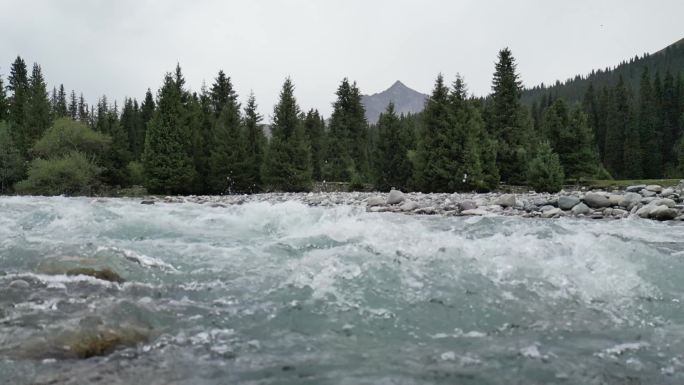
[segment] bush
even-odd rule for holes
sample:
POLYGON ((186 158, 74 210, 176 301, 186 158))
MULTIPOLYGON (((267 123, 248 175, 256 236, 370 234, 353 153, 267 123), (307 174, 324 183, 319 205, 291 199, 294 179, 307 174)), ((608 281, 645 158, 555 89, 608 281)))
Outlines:
POLYGON ((77 151, 86 154, 99 155, 104 153, 109 147, 111 140, 108 136, 92 130, 86 124, 67 118, 61 118, 54 121, 53 125, 48 129, 40 140, 34 145, 33 150, 34 155, 43 158, 49 158, 55 156, 63 156, 72 152, 77 151))
POLYGON ((142 163, 137 161, 132 161, 128 163, 127 167, 128 184, 132 186, 140 185, 144 185, 145 180, 144 171, 144 167, 142 163))
POLYGON ((64 156, 52 158, 48 160, 40 159, 36 159, 31 162, 28 171, 28 178, 17 183, 15 188, 17 192, 22 194, 43 195, 89 195, 97 181, 97 177, 101 170, 81 152, 72 152, 64 156))
POLYGON ((564 179, 564 172, 557 154, 553 152, 548 142, 544 142, 540 144, 537 154, 528 164, 527 177, 527 182, 535 191, 542 192, 557 192, 561 190, 564 179))

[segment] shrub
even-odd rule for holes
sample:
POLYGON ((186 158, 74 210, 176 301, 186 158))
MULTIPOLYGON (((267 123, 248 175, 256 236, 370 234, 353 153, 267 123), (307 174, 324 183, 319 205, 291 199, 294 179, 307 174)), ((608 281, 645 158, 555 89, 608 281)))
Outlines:
POLYGON ((43 195, 89 195, 93 187, 97 182, 97 177, 101 170, 97 167, 93 161, 89 159, 82 153, 75 151, 60 157, 56 157, 48 160, 38 158, 32 161, 28 170, 28 178, 17 183, 15 188, 17 192, 22 194, 43 195))
POLYGON ((542 142, 540 145, 536 155, 528 164, 527 177, 528 184, 536 191, 541 192, 558 192, 562 187, 564 179, 564 172, 557 154, 553 152, 548 142, 542 142))
POLYGON ((62 156, 70 153, 76 151, 86 154, 95 155, 103 154, 109 147, 111 140, 108 136, 93 130, 84 123, 75 121, 68 118, 61 118, 54 121, 52 126, 48 129, 40 140, 34 145, 33 150, 34 155, 43 158, 49 158, 55 156, 62 156))

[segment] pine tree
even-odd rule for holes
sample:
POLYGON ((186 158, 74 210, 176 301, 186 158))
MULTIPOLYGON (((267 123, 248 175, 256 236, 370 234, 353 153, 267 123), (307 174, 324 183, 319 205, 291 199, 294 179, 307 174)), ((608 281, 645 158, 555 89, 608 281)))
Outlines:
POLYGON ((426 102, 425 107, 422 113, 423 119, 423 126, 416 155, 416 185, 423 192, 446 192, 451 191, 450 186, 455 178, 459 178, 463 175, 456 175, 451 158, 450 160, 451 144, 449 140, 449 133, 451 126, 449 91, 444 82, 443 77, 439 73, 432 93, 426 102))
POLYGON ((336 91, 337 99, 333 105, 333 111, 329 125, 326 164, 324 172, 326 179, 334 181, 347 182, 359 182, 367 179, 369 169, 367 144, 368 140, 368 127, 365 117, 365 111, 361 101, 361 95, 355 83, 351 83, 345 77, 336 91))
POLYGON ((454 164, 454 178, 449 186, 451 190, 463 191, 477 189, 486 189, 490 188, 482 169, 482 150, 479 142, 484 130, 484 123, 479 112, 467 98, 467 89, 464 79, 458 74, 453 84, 450 96, 451 118, 451 127, 447 135, 447 140, 451 145, 450 158, 454 164))
POLYGON ((641 139, 638 125, 636 123, 634 118, 631 118, 626 126, 626 130, 624 134, 623 166, 622 177, 630 179, 636 179, 643 178, 643 159, 641 145, 641 139))
POLYGON ((148 125, 143 158, 146 176, 146 186, 150 192, 180 194, 188 192, 195 177, 195 172, 192 162, 187 152, 190 142, 187 130, 182 126, 184 111, 182 100, 182 85, 168 72, 158 96, 158 107, 148 125))
POLYGON ((104 131, 111 137, 111 143, 108 150, 104 155, 103 163, 105 167, 103 172, 103 176, 105 183, 111 186, 127 186, 129 183, 128 164, 133 158, 129 149, 128 138, 128 134, 122 125, 117 114, 116 108, 111 110, 106 108, 102 119, 105 120, 103 133, 104 131))
POLYGON ((489 111, 487 115, 488 132, 498 140, 497 164, 502 180, 508 183, 518 184, 524 182, 528 153, 528 146, 532 122, 526 114, 520 103, 522 85, 516 70, 515 61, 509 49, 505 48, 499 52, 498 61, 495 67, 489 111))
POLYGON ((146 130, 147 125, 154 115, 155 109, 155 102, 151 90, 148 88, 146 92, 145 98, 140 106, 142 122, 143 126, 146 130))
POLYGON ((272 136, 270 141, 262 170, 262 177, 264 184, 274 190, 289 191, 308 191, 311 186, 311 157, 309 148, 300 119, 300 111, 294 96, 294 86, 288 77, 282 87, 279 101, 274 110, 272 129, 272 136))
POLYGON ((131 155, 132 159, 139 160, 141 157, 144 150, 145 131, 139 106, 137 100, 130 98, 126 98, 124 101, 124 105, 120 119, 122 127, 128 138, 128 148, 131 155))
POLYGON ((9 99, 9 120, 14 143, 19 147, 22 156, 26 155, 31 145, 25 123, 27 103, 29 96, 29 84, 26 64, 22 58, 18 56, 11 66, 10 73, 8 80, 8 89, 12 94, 9 99))
POLYGON ((663 122, 662 126, 663 162, 665 168, 672 168, 674 164, 674 153, 673 149, 674 143, 677 133, 678 120, 681 113, 679 107, 676 92, 676 88, 672 74, 668 71, 665 75, 662 86, 661 111, 663 122))
POLYGON ((29 79, 28 96, 26 102, 24 122, 25 131, 27 135, 27 144, 31 145, 40 138, 43 134, 51 125, 51 109, 46 84, 42 74, 41 67, 34 63, 31 76, 29 79))
POLYGON ((0 76, 0 121, 7 121, 9 118, 9 102, 7 98, 6 92, 2 76, 0 76))
POLYGON ((86 102, 85 101, 83 94, 81 93, 79 97, 78 108, 78 120, 83 123, 90 124, 90 119, 89 108, 86 102))
POLYGON ((542 192, 549 192, 553 193, 561 190, 564 179, 564 172, 559 159, 558 155, 553 152, 551 145, 547 142, 542 142, 537 149, 537 154, 530 160, 527 170, 527 182, 535 191, 542 192))
POLYGON ((317 110, 312 109, 308 111, 304 120, 304 125, 306 137, 310 144, 311 148, 312 176, 314 180, 319 181, 323 179, 322 171, 323 165, 325 137, 325 122, 317 110))
POLYGON ((245 185, 249 187, 248 192, 254 193, 261 191, 262 187, 261 172, 261 168, 263 163, 266 140, 262 127, 260 125, 262 118, 257 111, 257 106, 254 94, 252 92, 249 97, 245 108, 242 122, 244 134, 246 138, 246 150, 244 168, 245 185))
POLYGON ((624 136, 627 131, 631 112, 630 100, 628 92, 624 84, 624 80, 620 78, 618 83, 608 95, 606 107, 606 142, 604 148, 605 155, 604 164, 613 177, 622 177, 624 169, 624 136))
POLYGON ((245 192, 247 188, 241 174, 245 159, 246 150, 244 140, 241 131, 241 124, 240 105, 237 100, 238 97, 233 88, 230 79, 221 70, 211 89, 211 96, 212 104, 216 102, 224 102, 222 106, 213 105, 213 110, 219 112, 213 126, 213 134, 211 144, 211 150, 209 180, 209 190, 215 193, 226 193, 245 192))
MULTIPOLYGON (((662 145, 660 136, 662 133, 658 128, 657 103, 650 77, 648 67, 644 67, 641 78, 638 117, 638 127, 643 158, 643 173, 645 177, 653 179, 662 177, 662 155, 661 151, 662 145)), ((634 141, 633 137, 630 141, 634 141)))
POLYGON ((78 118, 78 103, 75 91, 73 90, 72 90, 70 95, 70 99, 68 107, 68 116, 73 120, 77 120, 78 118))
POLYGON ((56 94, 53 110, 53 118, 57 118, 66 117, 68 113, 67 102, 67 98, 65 90, 63 85, 60 85, 59 91, 56 94))
POLYGON ((14 144, 8 123, 4 121, 0 120, 0 193, 5 193, 10 189, 13 184, 21 179, 24 173, 24 161, 18 149, 14 144))
POLYGON ((385 112, 380 115, 377 125, 377 129, 378 137, 375 152, 375 187, 380 190, 388 191, 391 188, 396 188, 405 191, 409 189, 409 185, 412 173, 412 166, 408 157, 408 149, 402 132, 404 128, 394 109, 394 105, 391 101, 385 112))

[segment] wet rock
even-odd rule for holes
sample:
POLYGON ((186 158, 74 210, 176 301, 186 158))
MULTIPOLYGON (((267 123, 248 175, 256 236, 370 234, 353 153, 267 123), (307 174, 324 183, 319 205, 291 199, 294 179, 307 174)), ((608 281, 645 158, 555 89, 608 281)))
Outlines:
POLYGON ((629 186, 624 190, 627 192, 631 192, 638 193, 642 190, 646 188, 646 185, 632 185, 634 186, 629 186))
POLYGON ((649 217, 657 220, 662 221, 671 220, 677 217, 678 214, 677 210, 668 207, 664 205, 655 206, 651 211, 650 209, 649 217))
POLYGON ((435 208, 436 207, 428 206, 426 207, 419 208, 413 211, 414 213, 419 214, 424 214, 429 215, 436 214, 437 212, 435 208))
POLYGON ((580 202, 580 203, 574 206, 571 210, 572 213, 577 216, 578 215, 587 215, 593 211, 585 204, 580 202))
POLYGON ((669 207, 667 208, 671 208, 675 207, 676 204, 674 200, 667 198, 660 198, 662 199, 657 199, 653 200, 651 204, 658 206, 663 205, 669 207))
POLYGON ((543 213, 548 211, 551 210, 555 209, 555 207, 550 205, 546 205, 542 207, 541 207, 539 211, 541 211, 543 213))
POLYGON ((633 192, 628 192, 621 196, 622 197, 618 204, 619 206, 628 209, 626 210, 630 210, 637 204, 641 201, 642 197, 640 194, 633 192))
POLYGON ((585 194, 583 201, 587 204, 586 205, 592 208, 604 208, 610 206, 610 201, 605 195, 598 193, 593 192, 589 192, 585 194))
POLYGON ((373 196, 375 197, 370 197, 366 202, 367 207, 381 206, 385 204, 385 199, 379 196, 373 196))
POLYGON ((565 196, 560 196, 558 199, 558 207, 563 210, 569 210, 573 208, 575 206, 580 203, 580 199, 577 197, 572 195, 569 195, 565 196))
POLYGON ((662 190, 663 191, 659 194, 663 197, 670 197, 676 195, 676 193, 674 189, 672 188, 666 188, 662 190))
POLYGON ((553 207, 550 209, 542 212, 542 218, 551 218, 558 217, 563 215, 563 211, 559 208, 555 208, 553 207))
POLYGON ((153 200, 142 200, 140 203, 144 205, 154 205, 155 203, 155 201, 153 200))
POLYGON ((30 288, 30 284, 26 281, 22 279, 18 279, 10 282, 8 286, 9 288, 18 289, 26 289, 30 288))
POLYGON ((651 191, 657 193, 659 193, 663 191, 663 190, 662 186, 658 185, 648 185, 644 188, 648 191, 651 191))
POLYGON ((398 190, 392 189, 389 194, 387 198, 387 204, 390 205, 398 204, 404 201, 405 199, 404 193, 398 190))
POLYGON ((66 275, 72 276, 79 275, 91 276, 97 279, 118 283, 122 283, 126 281, 117 273, 111 269, 107 268, 100 269, 88 268, 74 268, 66 271, 66 275))
POLYGON ((641 195, 645 197, 654 197, 658 194, 656 192, 644 189, 644 190, 641 191, 641 195))
POLYGON ((649 218, 651 211, 657 206, 649 205, 645 205, 636 211, 636 215, 642 218, 649 218))
POLYGON ((477 203, 471 200, 468 200, 458 203, 458 207, 461 211, 470 210, 476 209, 478 207, 477 203))
POLYGON ((406 200, 401 204, 400 209, 401 211, 406 212, 412 211, 418 208, 419 208, 419 204, 416 202, 412 200, 406 200))
POLYGON ((508 207, 514 207, 516 204, 516 199, 514 195, 512 194, 504 194, 497 198, 494 203, 505 208, 508 207))
POLYGON ((627 216, 629 213, 628 211, 621 209, 617 209, 617 208, 612 210, 612 215, 615 217, 623 218, 627 216))

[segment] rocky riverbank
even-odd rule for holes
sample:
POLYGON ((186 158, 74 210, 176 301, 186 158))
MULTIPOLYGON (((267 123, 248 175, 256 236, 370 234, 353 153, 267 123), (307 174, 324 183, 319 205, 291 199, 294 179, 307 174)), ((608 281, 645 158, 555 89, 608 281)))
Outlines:
POLYGON ((563 191, 554 194, 530 192, 517 194, 499 193, 495 192, 482 194, 474 193, 404 193, 393 189, 390 193, 369 192, 270 193, 249 195, 211 196, 170 196, 164 197, 154 196, 145 198, 141 203, 145 204, 166 203, 192 203, 205 204, 211 207, 224 207, 252 202, 273 202, 296 201, 313 206, 356 205, 365 207, 370 212, 390 212, 412 214, 456 216, 476 216, 495 215, 552 218, 568 216, 596 219, 615 219, 635 217, 664 221, 671 220, 684 220, 684 179, 676 186, 667 188, 657 185, 640 185, 630 186, 623 190, 585 190, 563 191))

